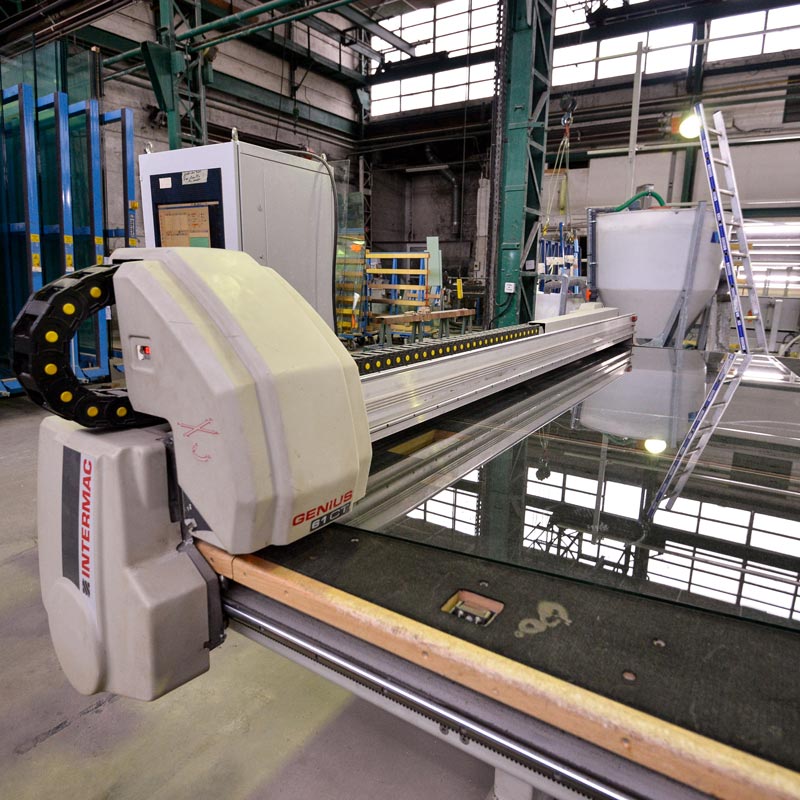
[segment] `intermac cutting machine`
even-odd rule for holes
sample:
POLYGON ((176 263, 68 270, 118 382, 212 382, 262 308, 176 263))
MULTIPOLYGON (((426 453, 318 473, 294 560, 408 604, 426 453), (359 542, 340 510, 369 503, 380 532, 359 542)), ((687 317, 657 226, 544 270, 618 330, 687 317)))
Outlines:
POLYGON ((590 303, 571 315, 524 325, 350 355, 312 307, 282 278, 244 253, 210 249, 117 250, 111 265, 84 269, 59 279, 35 294, 15 324, 16 372, 31 397, 54 414, 43 421, 40 435, 38 523, 42 594, 58 658, 71 683, 84 694, 107 691, 142 699, 154 699, 209 669, 209 651, 225 638, 219 579, 194 545, 200 539, 234 555, 304 538, 347 513, 365 495, 373 441, 631 338, 634 318, 590 303), (83 319, 114 303, 121 333, 127 390, 100 390, 78 383, 69 366, 69 342, 83 319))

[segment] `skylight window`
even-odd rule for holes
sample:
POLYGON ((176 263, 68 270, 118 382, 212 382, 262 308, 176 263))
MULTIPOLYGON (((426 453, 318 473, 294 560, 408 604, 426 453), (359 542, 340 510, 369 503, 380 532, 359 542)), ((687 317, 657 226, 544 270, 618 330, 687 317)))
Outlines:
POLYGON ((691 57, 691 45, 693 30, 692 24, 687 24, 650 31, 648 35, 648 47, 654 50, 647 54, 646 72, 651 74, 688 68, 691 57))
POLYGON ((707 61, 711 62, 727 59, 756 55, 762 53, 763 39, 763 32, 766 19, 766 12, 761 11, 713 20, 710 26, 710 36, 712 40, 708 45, 707 61), (752 36, 740 35, 754 32, 752 36), (737 38, 721 38, 733 36, 737 38), (721 41, 712 41, 719 38, 721 41))
POLYGON ((781 52, 787 50, 800 49, 800 30, 775 30, 782 28, 788 28, 792 26, 800 26, 800 4, 769 10, 767 18, 767 32, 764 38, 763 53, 781 52), (769 31, 776 31, 771 33, 769 31))
POLYGON ((599 44, 599 57, 618 56, 598 63, 597 75, 599 79, 631 74, 636 70, 636 55, 623 55, 626 54, 635 53, 639 42, 647 46, 647 33, 643 33, 603 40, 599 44))
MULTIPOLYGON (((415 46, 417 56, 446 52, 451 58, 494 49, 497 44, 497 3, 493 0, 450 0, 431 9, 421 9, 384 21, 380 24, 415 46)), ((495 89, 493 61, 453 70, 446 70, 434 76, 427 75, 387 84, 376 84, 372 91, 372 117, 435 105, 441 105, 494 96, 495 89)), ((386 61, 391 62, 403 60, 409 57, 377 37, 372 37, 372 46, 383 53, 386 61)))

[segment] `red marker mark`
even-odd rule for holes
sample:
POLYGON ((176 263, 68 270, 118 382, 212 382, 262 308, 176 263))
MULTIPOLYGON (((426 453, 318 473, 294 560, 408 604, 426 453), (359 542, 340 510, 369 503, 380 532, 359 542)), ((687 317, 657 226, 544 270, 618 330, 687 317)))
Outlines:
MULTIPOLYGON (((198 424, 194 425, 181 422, 178 422, 178 426, 184 429, 183 437, 188 438, 192 436, 196 433, 205 433, 214 436, 220 435, 219 431, 213 429, 209 427, 213 422, 213 418, 207 418, 198 424)), ((210 461, 213 456, 210 454, 203 454, 199 452, 199 448, 196 442, 192 447, 192 455, 199 461, 204 463, 210 461)))
POLYGON ((213 422, 213 418, 208 418, 197 425, 194 425, 178 422, 178 425, 186 430, 183 434, 183 438, 188 438, 197 433, 206 433, 212 435, 219 435, 219 432, 208 427, 213 422))
POLYGON ((196 442, 192 447, 192 453, 195 458, 200 461, 205 463, 211 460, 212 456, 209 454, 202 454, 202 455, 198 453, 198 445, 196 442))

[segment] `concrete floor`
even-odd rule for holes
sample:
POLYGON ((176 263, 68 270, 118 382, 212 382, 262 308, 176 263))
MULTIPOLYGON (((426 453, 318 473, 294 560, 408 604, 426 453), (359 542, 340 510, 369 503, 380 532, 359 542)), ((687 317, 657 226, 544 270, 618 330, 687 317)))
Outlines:
POLYGON ((63 797, 165 800, 209 798, 289 800, 363 798, 484 800, 494 777, 488 767, 231 631, 225 645, 213 653, 211 672, 151 704, 105 694, 86 698, 73 690, 62 675, 50 642, 46 616, 39 597, 35 509, 36 432, 42 414, 24 398, 0 400, 0 797, 18 800, 63 797))

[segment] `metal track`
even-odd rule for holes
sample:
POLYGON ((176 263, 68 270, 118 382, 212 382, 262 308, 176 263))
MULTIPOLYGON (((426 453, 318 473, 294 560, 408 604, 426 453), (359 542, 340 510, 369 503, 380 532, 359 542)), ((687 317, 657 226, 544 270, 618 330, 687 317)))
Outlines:
POLYGON ((540 775, 546 776, 589 797, 610 800, 633 800, 638 796, 619 789, 600 779, 590 776, 466 716, 424 696, 420 693, 349 659, 345 656, 308 639, 265 618, 244 607, 226 600, 223 604, 225 614, 242 628, 249 629, 294 651, 377 692, 384 697, 395 701, 459 733, 463 738, 472 740, 526 766, 540 775))
POLYGON ((437 344, 437 355, 434 361, 408 363, 402 358, 402 364, 373 375, 363 375, 361 381, 370 427, 371 439, 375 441, 560 367, 624 341, 630 340, 633 334, 634 323, 631 315, 591 320, 592 314, 588 312, 585 316, 589 321, 556 331, 518 337, 514 334, 530 327, 524 326, 481 333, 483 344, 474 349, 455 350, 451 342, 449 355, 446 351, 447 340, 437 344), (445 350, 444 355, 438 356, 439 347, 445 350))
POLYGON ((532 432, 571 408, 582 399, 617 379, 631 366, 630 349, 605 355, 541 389, 537 386, 533 403, 529 392, 523 391, 519 400, 483 418, 478 430, 465 437, 455 435, 443 441, 435 456, 423 459, 402 459, 370 474, 366 496, 357 503, 352 514, 340 520, 341 524, 375 530, 417 507, 438 490, 446 488, 462 476, 527 437, 532 432))
POLYGON ((462 352, 471 351, 494 345, 539 335, 541 327, 534 323, 487 331, 471 332, 441 339, 427 338, 418 343, 387 346, 372 346, 359 353, 352 354, 362 376, 403 366, 411 366, 462 352))

